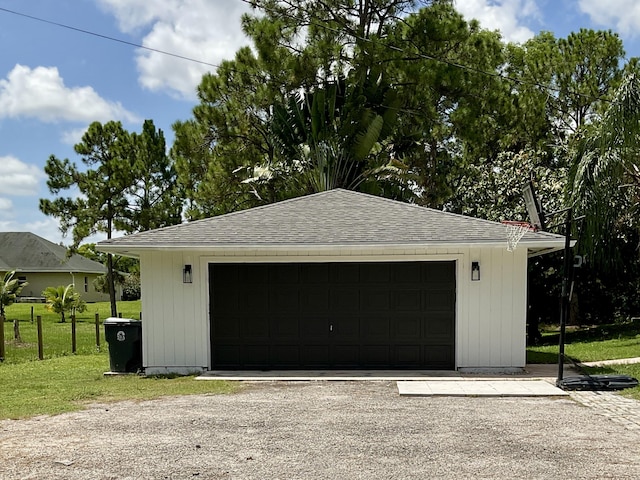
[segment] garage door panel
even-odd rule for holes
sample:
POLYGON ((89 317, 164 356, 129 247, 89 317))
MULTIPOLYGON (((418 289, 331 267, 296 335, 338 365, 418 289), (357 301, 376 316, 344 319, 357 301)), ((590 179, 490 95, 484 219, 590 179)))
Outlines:
POLYGON ((444 284, 455 285, 455 269, 451 268, 451 262, 430 262, 429 268, 422 270, 425 274, 424 281, 429 284, 442 285, 444 284))
POLYGON ((385 262, 376 263, 242 264, 210 264, 211 355, 213 368, 445 368, 454 368, 455 308, 455 262, 385 262))
POLYGON ((391 282, 394 284, 414 284, 422 282, 422 268, 420 264, 416 263, 398 263, 393 265, 391 277, 392 277, 391 282))
POLYGON ((361 362, 364 364, 379 367, 387 367, 391 365, 390 351, 391 347, 387 344, 382 344, 378 345, 365 345, 361 346, 362 356, 361 362))
POLYGON ((269 281, 270 284, 276 284, 283 285, 290 284, 297 285, 299 282, 299 266, 296 264, 278 264, 274 265, 270 265, 268 269, 269 281))
POLYGON ((405 312, 409 311, 414 312, 418 312, 422 310, 422 290, 418 289, 408 289, 406 290, 395 290, 391 292, 391 303, 393 311, 398 312, 405 312))
POLYGON ((431 313, 429 317, 423 320, 425 334, 425 338, 442 338, 453 339, 453 326, 450 321, 450 315, 445 313, 437 314, 431 313))
POLYGON ((360 283, 364 285, 374 283, 379 283, 388 284, 390 280, 390 275, 391 267, 389 264, 377 263, 367 263, 360 266, 360 283))
POLYGON ((245 345, 241 352, 242 356, 241 360, 244 366, 248 368, 266 368, 270 366, 270 354, 269 356, 270 349, 269 345, 263 344, 252 344, 250 343, 245 345))
POLYGON ((420 317, 403 315, 398 315, 394 317, 393 327, 394 325, 394 338, 398 340, 403 340, 410 339, 415 341, 421 339, 422 335, 422 318, 420 317))
POLYGON ((297 288, 293 288, 290 285, 275 291, 271 291, 269 295, 269 303, 268 310, 272 316, 282 312, 293 313, 297 313, 300 309, 299 292, 297 288))
POLYGON ((312 367, 330 366, 330 349, 328 344, 320 345, 305 344, 302 350, 303 366, 312 367))
POLYGON ((306 340, 309 339, 313 340, 324 339, 328 339, 330 332, 330 325, 329 318, 325 316, 305 316, 300 318, 300 329, 302 333, 302 337, 306 340))
POLYGON ((378 313, 390 311, 391 307, 391 303, 388 288, 374 287, 376 288, 365 288, 360 291, 360 311, 363 313, 378 313))
POLYGON ((360 344, 335 344, 331 350, 331 359, 335 366, 347 368, 361 366, 360 357, 360 344))
POLYGON ((391 318, 388 316, 374 316, 363 316, 361 322, 362 332, 364 341, 368 341, 372 339, 379 341, 380 338, 389 339, 391 335, 391 318))
POLYGON ((239 317, 219 317, 217 316, 213 318, 212 327, 213 333, 219 338, 226 338, 238 339, 240 336, 240 322, 243 320, 239 317))
POLYGON ((426 309, 431 310, 442 310, 450 312, 454 309, 455 303, 455 296, 452 291, 446 290, 439 290, 437 291, 429 291, 425 292, 424 296, 425 300, 425 305, 426 309))
POLYGON ((329 279, 331 284, 356 284, 360 282, 360 264, 342 263, 337 263, 335 264, 330 264, 330 268, 329 270, 330 274, 329 279))
POLYGON ((288 340, 292 337, 296 339, 299 337, 299 316, 277 316, 271 318, 270 327, 270 337, 272 341, 278 338, 283 338, 288 340))
POLYGON ((242 319, 241 334, 244 338, 251 339, 263 339, 268 342, 270 328, 268 316, 252 316, 242 319))
POLYGON ((351 313, 360 311, 359 289, 351 287, 351 288, 334 289, 330 291, 330 312, 351 313))
POLYGON ((217 366, 223 368, 237 368, 241 367, 241 347, 238 345, 221 345, 212 349, 212 363, 217 366))
POLYGON ((405 367, 409 367, 413 366, 417 367, 422 364, 422 346, 414 344, 415 345, 398 345, 394 347, 395 353, 395 364, 405 367))
POLYGON ((299 345, 295 344, 287 344, 285 345, 272 345, 271 350, 271 355, 270 364, 277 368, 280 367, 287 368, 299 366, 301 364, 300 351, 299 345))
POLYGON ((323 284, 325 285, 329 283, 329 270, 330 264, 322 263, 313 263, 311 264, 301 264, 299 267, 300 283, 303 285, 323 284))
POLYGON ((311 288, 300 287, 300 301, 299 303, 300 311, 304 313, 324 313, 330 311, 329 291, 325 289, 321 289, 317 287, 311 288))

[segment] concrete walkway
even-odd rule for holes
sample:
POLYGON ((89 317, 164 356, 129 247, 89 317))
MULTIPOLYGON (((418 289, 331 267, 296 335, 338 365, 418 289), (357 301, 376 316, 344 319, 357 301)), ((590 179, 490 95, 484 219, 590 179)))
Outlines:
POLYGON ((628 358, 609 360, 589 362, 582 362, 581 365, 592 367, 599 367, 613 365, 623 365, 640 363, 640 357, 636 357, 632 358, 628 358))
POLYGON ((569 392, 563 390, 544 380, 530 380, 520 379, 520 381, 499 380, 447 381, 430 380, 426 381, 398 381, 397 385, 400 396, 444 396, 453 397, 460 396, 483 397, 505 397, 570 396, 569 392))

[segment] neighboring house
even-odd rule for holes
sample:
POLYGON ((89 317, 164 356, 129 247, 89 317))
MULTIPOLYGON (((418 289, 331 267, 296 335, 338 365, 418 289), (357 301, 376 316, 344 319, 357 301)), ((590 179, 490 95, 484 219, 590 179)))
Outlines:
POLYGON ((80 293, 82 299, 87 302, 109 301, 108 295, 96 291, 93 282, 97 277, 106 273, 106 268, 100 263, 88 259, 76 253, 67 259, 67 249, 29 232, 0 232, 0 272, 16 271, 15 277, 22 282, 28 282, 27 286, 21 291, 21 301, 32 299, 36 301, 42 298, 42 293, 47 287, 74 284, 76 291, 80 293))
POLYGON ((527 232, 514 252, 507 251, 506 227, 499 223, 453 214, 355 192, 338 189, 221 216, 99 242, 99 250, 140 258, 143 320, 143 364, 147 374, 169 372, 182 373, 226 369, 480 369, 513 370, 523 368, 526 359, 527 257, 562 249, 564 237, 544 232, 527 232))

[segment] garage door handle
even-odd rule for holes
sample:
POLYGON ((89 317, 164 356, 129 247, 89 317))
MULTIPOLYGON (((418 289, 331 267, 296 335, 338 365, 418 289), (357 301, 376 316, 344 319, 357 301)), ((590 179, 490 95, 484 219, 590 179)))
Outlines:
POLYGON ((334 331, 333 330, 333 325, 330 325, 330 332, 334 331))

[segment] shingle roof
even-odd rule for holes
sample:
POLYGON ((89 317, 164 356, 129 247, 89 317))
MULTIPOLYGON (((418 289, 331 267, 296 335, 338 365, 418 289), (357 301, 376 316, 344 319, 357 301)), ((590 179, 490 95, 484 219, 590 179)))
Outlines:
POLYGON ((29 232, 0 232, 0 271, 16 270, 26 272, 106 273, 106 268, 101 264, 76 254, 67 259, 67 249, 29 232))
MULTIPOLYGON (((409 245, 498 244, 506 246, 506 227, 500 223, 459 215, 352 191, 336 189, 224 215, 103 241, 98 244, 101 250, 110 251, 129 249, 133 251, 150 248, 276 247, 389 246, 409 245)), ((521 244, 551 244, 560 246, 564 237, 544 232, 527 232, 521 240, 521 244)))

